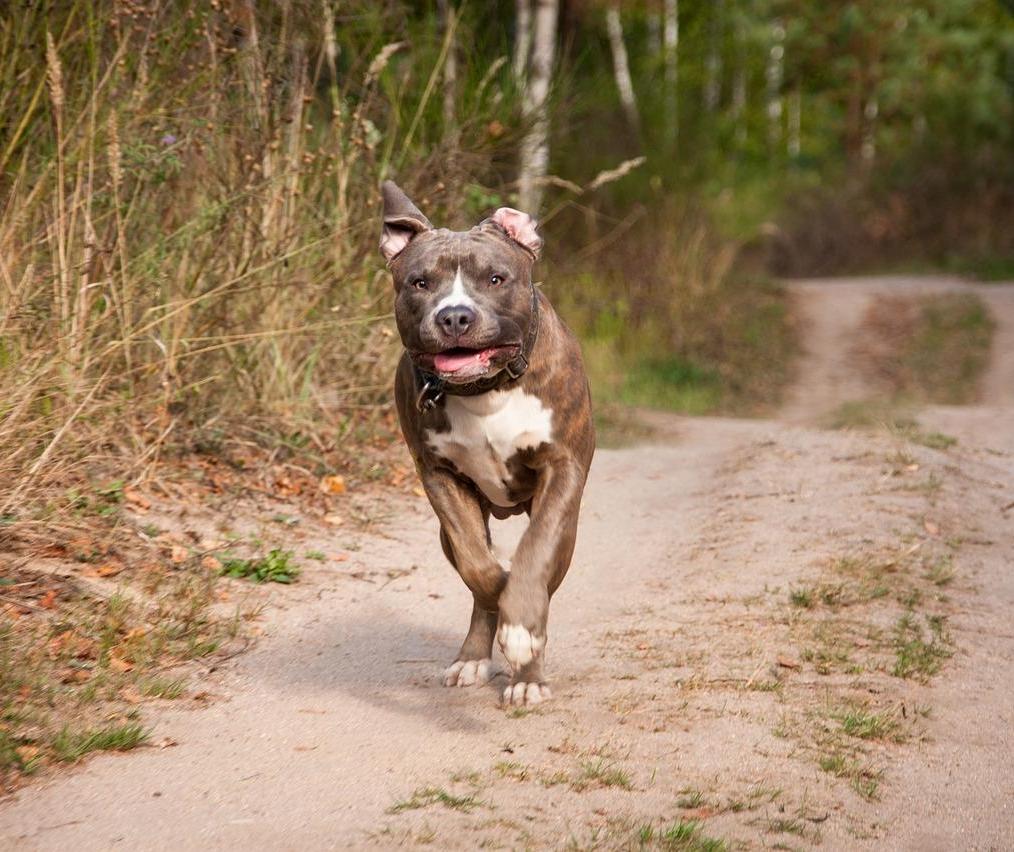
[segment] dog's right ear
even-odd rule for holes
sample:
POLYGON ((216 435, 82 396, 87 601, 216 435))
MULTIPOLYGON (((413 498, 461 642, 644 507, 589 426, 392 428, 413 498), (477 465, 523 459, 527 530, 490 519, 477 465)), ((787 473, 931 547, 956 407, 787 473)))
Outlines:
POLYGON ((388 263, 404 250, 411 240, 421 232, 432 229, 431 223, 417 208, 407 196, 393 181, 387 180, 382 183, 383 205, 383 224, 380 242, 380 249, 388 263))

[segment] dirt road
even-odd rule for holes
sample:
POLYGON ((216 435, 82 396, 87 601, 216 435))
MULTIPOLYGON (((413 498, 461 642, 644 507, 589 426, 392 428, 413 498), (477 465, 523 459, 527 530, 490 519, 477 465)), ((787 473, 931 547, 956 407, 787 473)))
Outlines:
MULTIPOLYGON (((469 596, 440 553, 433 516, 421 499, 387 507, 381 536, 359 535, 351 562, 308 567, 299 585, 277 591, 259 643, 198 686, 220 698, 204 710, 168 709, 158 715, 153 740, 177 745, 94 758, 75 771, 30 786, 0 806, 0 847, 24 849, 299 849, 433 845, 446 848, 706 848, 710 838, 734 848, 1008 849, 1014 847, 1014 505, 1014 287, 981 288, 1000 325, 982 406, 924 411, 919 423, 960 438, 950 450, 931 449, 909 434, 825 432, 808 424, 816 414, 863 389, 841 358, 867 298, 883 290, 965 286, 952 281, 879 279, 796 285, 811 328, 798 386, 782 421, 666 418, 660 445, 599 452, 592 471, 574 568, 554 601, 548 651, 555 701, 528 713, 498 708, 501 678, 483 688, 443 689, 438 675, 455 653, 467 622, 469 596)), ((333 534, 306 523, 289 546, 333 550, 333 534)))

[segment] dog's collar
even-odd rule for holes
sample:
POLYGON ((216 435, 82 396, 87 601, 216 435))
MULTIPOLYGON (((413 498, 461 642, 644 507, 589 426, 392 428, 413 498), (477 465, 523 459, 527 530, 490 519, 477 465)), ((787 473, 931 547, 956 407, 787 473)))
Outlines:
POLYGON ((519 354, 506 363, 503 369, 494 375, 459 384, 447 382, 435 374, 413 365, 416 385, 416 406, 418 411, 423 412, 434 409, 444 395, 472 396, 485 393, 517 380, 528 370, 530 358, 535 346, 539 331, 540 320, 539 301, 534 282, 531 286, 532 301, 531 306, 531 318, 528 331, 519 354))

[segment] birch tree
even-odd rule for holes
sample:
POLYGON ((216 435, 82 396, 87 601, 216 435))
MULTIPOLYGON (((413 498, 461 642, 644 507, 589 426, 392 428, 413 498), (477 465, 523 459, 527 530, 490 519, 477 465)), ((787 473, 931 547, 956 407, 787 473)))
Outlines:
POLYGON ((520 86, 524 86, 531 47, 531 0, 516 0, 515 31, 515 38, 513 60, 512 66, 515 79, 520 86))
POLYGON ((678 137, 678 62, 679 28, 678 0, 664 0, 663 47, 664 87, 664 109, 667 134, 670 144, 675 144, 678 137))
POLYGON ((781 19, 776 19, 771 26, 771 39, 766 70, 768 131, 769 141, 772 150, 776 150, 782 138, 782 118, 783 112, 782 89, 784 62, 784 43, 786 31, 781 19))
POLYGON ((537 215, 541 206, 549 158, 549 120, 547 101, 551 83, 555 58, 559 0, 535 0, 533 21, 532 46, 523 101, 523 113, 529 125, 520 147, 519 190, 521 208, 532 215, 537 215))
POLYGON ((457 51, 457 40, 456 31, 458 22, 456 9, 449 0, 439 0, 438 5, 445 37, 449 40, 443 71, 443 118, 445 135, 450 135, 454 133, 456 128, 456 109, 458 78, 457 51))
POLYGON ((612 55, 615 80, 621 104, 631 128, 635 133, 640 133, 640 121, 634 88, 630 73, 628 56, 625 44, 619 6, 618 2, 613 2, 607 7, 606 14, 607 31, 612 55))
POLYGON ((718 105, 721 94, 722 56, 722 22, 724 11, 724 0, 712 0, 708 31, 708 51, 705 63, 704 107, 707 112, 714 112, 718 105))

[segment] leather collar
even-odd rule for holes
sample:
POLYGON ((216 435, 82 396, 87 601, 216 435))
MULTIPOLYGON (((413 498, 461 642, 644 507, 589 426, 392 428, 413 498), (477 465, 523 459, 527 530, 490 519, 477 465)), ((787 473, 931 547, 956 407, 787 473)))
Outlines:
POLYGON ((529 368, 529 360, 534 349, 539 332, 540 316, 538 294, 533 282, 531 288, 532 299, 529 329, 519 354, 506 363, 504 367, 494 375, 480 378, 470 382, 458 384, 448 382, 438 376, 413 364, 416 388, 416 406, 418 411, 423 412, 434 409, 445 394, 461 396, 474 396, 498 389, 506 383, 518 380, 529 368))

